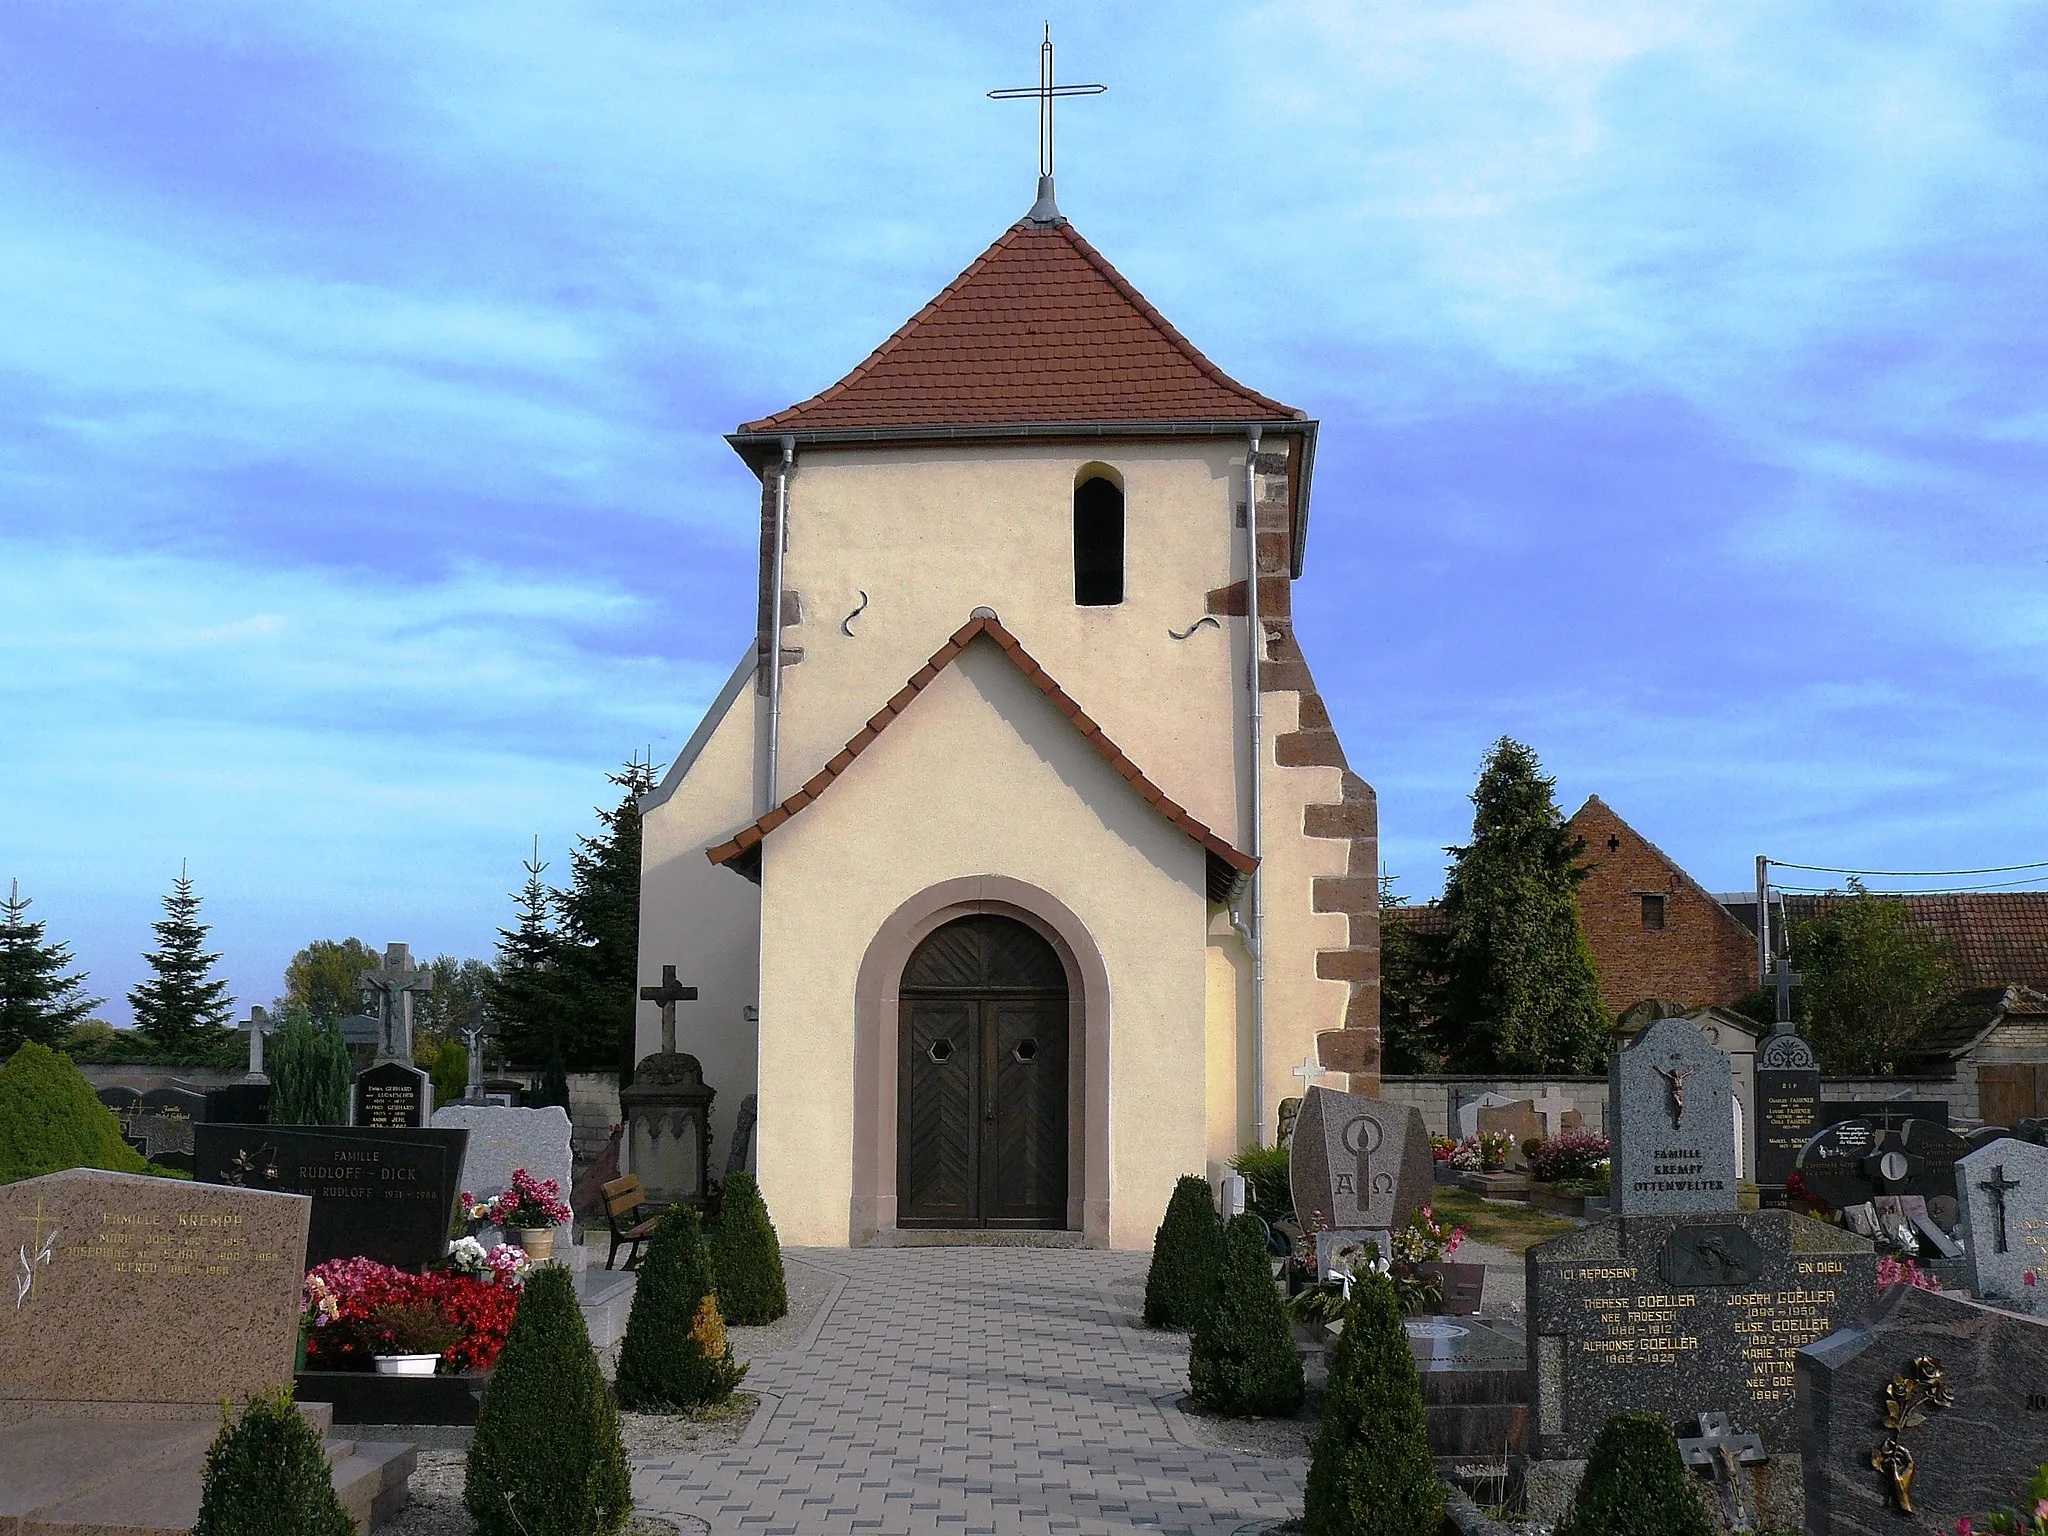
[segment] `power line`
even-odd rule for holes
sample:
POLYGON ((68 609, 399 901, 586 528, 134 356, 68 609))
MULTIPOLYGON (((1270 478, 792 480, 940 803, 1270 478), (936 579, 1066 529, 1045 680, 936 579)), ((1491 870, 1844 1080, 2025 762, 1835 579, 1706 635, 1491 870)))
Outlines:
POLYGON ((1891 878, 1945 878, 2036 870, 2048 870, 2048 861, 1994 867, 1940 871, 1891 871, 1812 866, 1769 858, 1768 863, 1773 867, 1812 872, 1862 876, 1866 875, 1891 878))
MULTIPOLYGON (((2027 879, 1925 891, 1904 891, 1888 890, 1867 892, 1872 896, 1925 896, 1955 894, 1966 894, 2011 889, 2039 885, 2047 877, 2035 876, 2027 879)), ((1783 884, 1773 880, 1769 888, 1778 893, 1840 895, 1848 900, 1849 894, 1838 888, 1783 884)))

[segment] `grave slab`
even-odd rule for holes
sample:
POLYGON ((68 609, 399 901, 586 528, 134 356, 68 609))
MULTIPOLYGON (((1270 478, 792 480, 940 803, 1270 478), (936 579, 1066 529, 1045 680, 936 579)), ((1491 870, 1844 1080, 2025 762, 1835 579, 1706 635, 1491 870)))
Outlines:
POLYGON ((1611 1197, 1616 1215, 1693 1213, 1730 1210, 1738 1203, 1731 1066, 1725 1054, 1704 1039, 1694 1021, 1670 1017, 1652 1023, 1627 1040, 1615 1054, 1610 1067, 1611 1197))
POLYGON ((1797 1450, 1792 1358, 1798 1347, 1864 1315, 1875 1296, 1875 1254, 1871 1244, 1843 1230, 1783 1210, 1619 1218, 1539 1244, 1528 1252, 1529 1369, 1536 1386, 1540 1455, 1547 1459, 1584 1457, 1609 1415, 1635 1409, 1658 1412, 1676 1423, 1694 1422, 1701 1413, 1727 1413, 1737 1431, 1756 1431, 1770 1451, 1797 1450))
POLYGON ((412 1130, 297 1126, 245 1126, 205 1124, 197 1128, 197 1177, 205 1183, 312 1196, 311 1223, 304 1250, 304 1268, 335 1258, 362 1256, 412 1271, 444 1256, 455 1217, 468 1132, 450 1128, 412 1130))
POLYGON ((1798 1352, 1797 1369, 1808 1533, 1823 1536, 1951 1536, 1959 1519, 2010 1507, 2035 1466, 2048 1461, 2048 1324, 1948 1294, 1892 1286, 1868 1320, 1816 1341, 1798 1352), (1907 1401, 1909 1425, 1887 1429, 1887 1392, 1907 1401), (1892 1472, 1910 1468, 1911 1514, 1901 1511, 1892 1472))
POLYGON ((2026 1283, 2029 1274, 2048 1282, 2048 1148, 2007 1137, 1967 1154, 1955 1164, 1955 1186, 1969 1287, 1977 1298, 2032 1312, 2042 1286, 2026 1283))
POLYGON ((566 1110, 559 1106, 532 1108, 463 1104, 436 1110, 431 1124, 438 1129, 460 1129, 469 1133, 461 1171, 461 1187, 483 1200, 509 1189, 514 1171, 522 1169, 539 1180, 555 1179, 566 1204, 574 1184, 572 1127, 566 1110))
POLYGON ((1315 1087, 1308 1088, 1290 1147, 1289 1177, 1297 1214, 1306 1224, 1317 1219, 1336 1230, 1400 1227, 1427 1200, 1434 1183, 1430 1144, 1419 1109, 1376 1098, 1315 1087))

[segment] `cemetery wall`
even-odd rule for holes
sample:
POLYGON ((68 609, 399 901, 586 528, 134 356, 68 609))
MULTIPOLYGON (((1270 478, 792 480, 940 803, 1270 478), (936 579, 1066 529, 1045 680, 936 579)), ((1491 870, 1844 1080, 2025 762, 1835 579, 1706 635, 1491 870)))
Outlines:
POLYGON ((1973 1121, 1980 1118, 1978 1089, 1973 1073, 1962 1073, 1952 1077, 1822 1077, 1822 1096, 1824 1100, 1878 1104, 1890 1099, 1943 1100, 1949 1104, 1952 1121, 1973 1121))
MULTIPOLYGON (((567 1073, 572 1146, 579 1169, 600 1155, 608 1141, 613 1127, 622 1121, 618 1074, 614 1072, 567 1073)), ((736 1110, 739 1093, 734 1093, 732 1108, 736 1110)))
POLYGON ((146 1085, 172 1079, 203 1091, 239 1083, 245 1074, 246 1068, 171 1067, 142 1063, 116 1063, 110 1064, 80 1063, 77 1068, 95 1090, 106 1087, 123 1086, 140 1088, 146 1085))

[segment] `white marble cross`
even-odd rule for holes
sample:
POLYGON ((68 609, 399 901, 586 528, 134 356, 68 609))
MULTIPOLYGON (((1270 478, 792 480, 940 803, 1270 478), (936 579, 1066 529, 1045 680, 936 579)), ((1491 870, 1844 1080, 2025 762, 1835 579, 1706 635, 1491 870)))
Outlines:
POLYGON ((242 1081, 253 1084, 263 1084, 269 1082, 264 1066, 264 1037, 275 1029, 265 1008, 252 1004, 247 1025, 249 1036, 248 1070, 242 1081))
POLYGON ((1554 1085, 1546 1085, 1542 1094, 1533 1100, 1533 1109, 1542 1121, 1545 1139, 1553 1139, 1562 1133, 1563 1126, 1563 1116, 1574 1107, 1569 1099, 1562 1095, 1554 1085))
POLYGON ((1306 1056, 1301 1064, 1293 1069, 1291 1074, 1304 1080, 1304 1091, 1315 1084, 1318 1079, 1327 1074, 1321 1066, 1317 1054, 1311 1053, 1306 1056))

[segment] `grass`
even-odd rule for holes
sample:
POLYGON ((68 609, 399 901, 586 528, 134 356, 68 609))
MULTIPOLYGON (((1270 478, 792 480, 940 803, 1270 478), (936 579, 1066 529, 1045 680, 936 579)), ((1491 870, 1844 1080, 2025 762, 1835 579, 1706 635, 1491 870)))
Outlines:
POLYGON ((1470 1239, 1496 1246, 1521 1256, 1533 1245, 1577 1229, 1577 1224, 1518 1203, 1489 1201, 1472 1192, 1451 1186, 1439 1186, 1432 1191, 1431 1205, 1437 1219, 1463 1227, 1470 1239))

